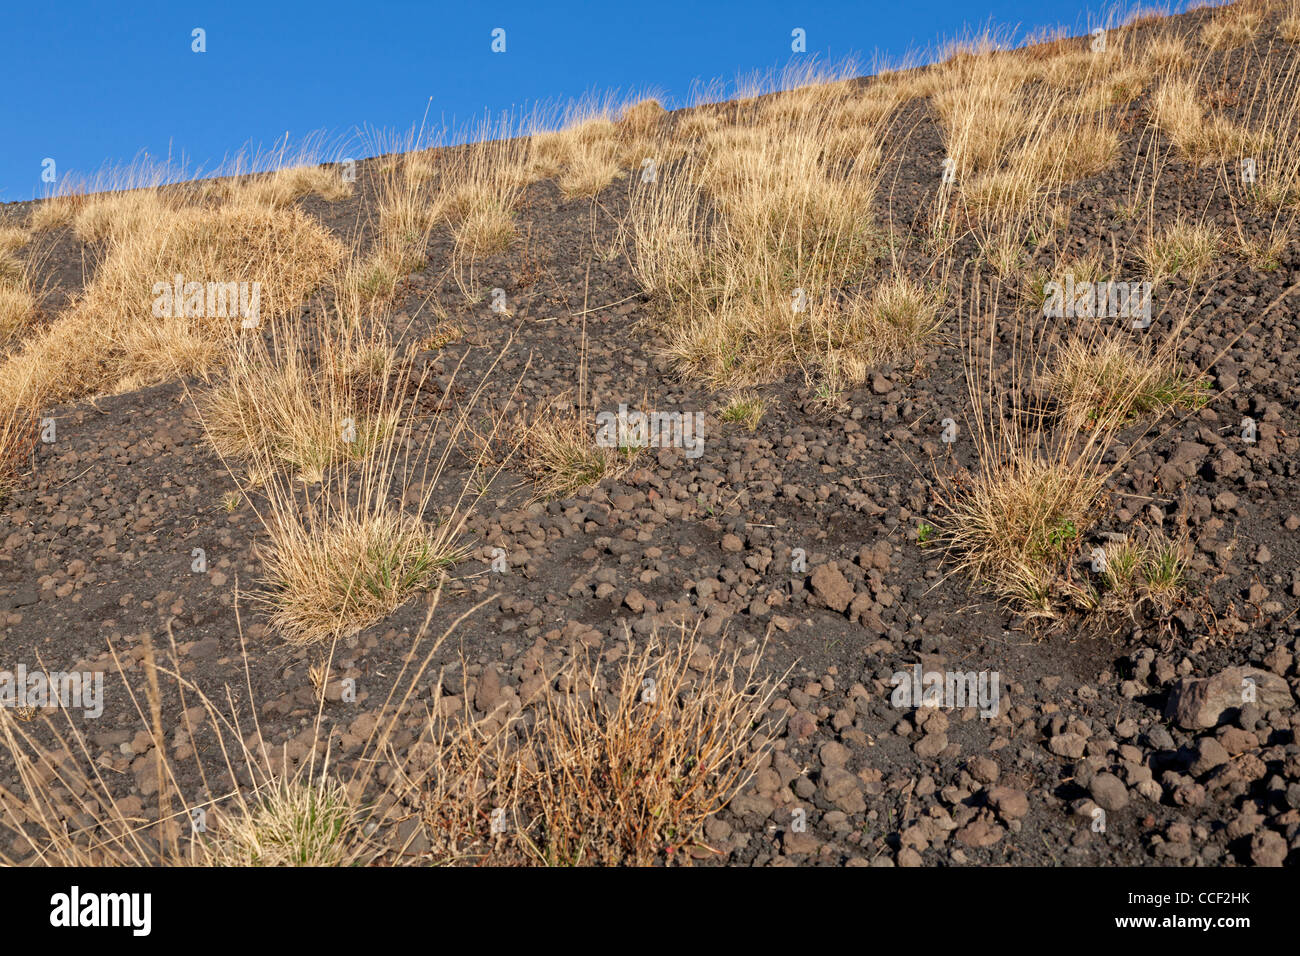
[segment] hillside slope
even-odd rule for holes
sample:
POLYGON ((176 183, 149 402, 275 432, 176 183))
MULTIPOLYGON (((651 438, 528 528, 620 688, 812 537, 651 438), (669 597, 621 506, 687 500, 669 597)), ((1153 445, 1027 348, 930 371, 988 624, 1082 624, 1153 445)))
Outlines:
POLYGON ((324 805, 340 826, 311 851, 322 862, 1281 865, 1300 848, 1297 637, 1300 632, 1300 253, 1300 10, 1241 2, 999 53, 976 41, 936 66, 859 80, 813 71, 760 96, 664 114, 656 103, 580 108, 561 131, 365 160, 251 176, 4 206, 0 458, 12 462, 0 519, 0 668, 103 673, 102 713, 4 706, 0 857, 8 860, 285 862, 304 853, 274 823, 324 805))

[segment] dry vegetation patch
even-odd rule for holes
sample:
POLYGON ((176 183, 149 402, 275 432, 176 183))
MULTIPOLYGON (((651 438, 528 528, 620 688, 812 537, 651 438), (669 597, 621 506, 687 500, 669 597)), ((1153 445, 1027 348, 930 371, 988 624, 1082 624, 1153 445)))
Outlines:
POLYGON ((256 288, 257 323, 272 322, 293 312, 323 280, 342 253, 342 246, 321 224, 300 210, 239 206, 154 208, 159 217, 111 235, 105 256, 84 294, 60 317, 5 362, 0 397, 6 405, 36 406, 116 389, 136 388, 180 375, 206 371, 221 358, 223 343, 242 328, 240 296, 249 306, 256 288), (218 287, 226 293, 226 315, 208 315, 209 291, 218 287), (182 276, 182 302, 171 301, 176 276, 182 276), (16 381, 28 382, 27 391, 15 391, 16 381), (160 310, 160 290, 169 303, 160 310), (231 303, 229 285, 237 286, 231 303))

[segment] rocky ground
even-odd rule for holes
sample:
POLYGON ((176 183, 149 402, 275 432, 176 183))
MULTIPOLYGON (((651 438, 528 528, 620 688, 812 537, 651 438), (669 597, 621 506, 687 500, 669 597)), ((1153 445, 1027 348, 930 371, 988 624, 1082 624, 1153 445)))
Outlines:
MULTIPOLYGON (((1300 256, 1291 242, 1278 269, 1263 272, 1226 258, 1185 350, 1191 361, 1227 350, 1209 369, 1215 399, 1161 427, 1112 485, 1100 530, 1121 531, 1138 521, 1188 532, 1195 549, 1190 592, 1169 615, 1085 615, 1050 623, 1028 621, 968 585, 916 532, 931 511, 934 470, 968 463, 971 449, 940 442, 940 421, 961 409, 965 393, 959 344, 945 340, 908 367, 880 367, 837 407, 820 402, 799 373, 760 389, 768 410, 754 431, 719 419, 720 396, 677 376, 661 352, 653 311, 622 258, 590 254, 614 246, 627 190, 615 183, 594 206, 543 181, 530 186, 518 220, 528 240, 481 264, 478 284, 507 290, 511 314, 501 316, 440 281, 448 245, 435 242, 427 269, 410 277, 389 321, 402 335, 426 336, 447 320, 464 330, 460 340, 422 357, 438 375, 462 362, 469 381, 499 359, 486 402, 503 401, 526 366, 519 397, 536 405, 570 395, 583 331, 593 408, 612 409, 621 403, 705 413, 703 454, 647 448, 624 475, 557 500, 536 500, 522 476, 508 470, 470 521, 472 557, 454 569, 433 620, 441 628, 486 598, 438 653, 444 709, 517 710, 564 661, 585 646, 614 668, 630 646, 686 623, 714 650, 762 650, 763 671, 783 678, 770 708, 774 738, 757 774, 706 829, 710 848, 698 860, 736 865, 1078 865, 1276 866, 1300 860, 1300 712, 1295 708, 1300 598, 1300 333, 1300 256), (896 706, 892 675, 935 672, 995 672, 1001 682, 995 717, 968 708, 896 706), (1248 414, 1260 424, 1257 442, 1240 442, 1237 422, 1248 414), (492 570, 493 548, 505 549, 506 570, 492 570), (1243 677, 1253 678, 1255 701, 1242 700, 1243 677)), ((173 634, 185 677, 255 705, 266 739, 291 741, 291 759, 308 753, 317 701, 309 672, 321 651, 287 647, 240 596, 259 578, 259 520, 206 440, 181 383, 49 409, 57 439, 36 445, 30 471, 0 513, 0 664, 109 672, 104 715, 84 724, 96 766, 120 782, 127 806, 144 807, 157 788, 151 738, 116 672, 111 643, 129 681, 139 683, 146 636, 162 649, 173 634), (205 550, 206 571, 193 571, 193 548, 205 550)), ((323 729, 342 760, 355 759, 426 611, 418 598, 339 646, 332 676, 356 680, 355 702, 327 687, 323 729)), ((912 137, 915 177, 881 198, 881 213, 904 221, 933 184, 943 153, 936 130, 919 114, 912 137)), ((1080 244, 1119 230, 1106 212, 1126 166, 1083 183, 1072 198, 1080 244)), ((302 203, 339 231, 364 218, 374 166, 364 162, 353 199, 302 203)), ((65 230, 45 239, 60 294, 76 293, 82 245, 65 230)), ((1159 214, 1173 216, 1216 172, 1184 167, 1182 193, 1159 214)), ((169 742, 178 760, 188 756, 190 740, 179 732, 169 742)), ((13 769, 0 767, 0 787, 19 788, 13 769)), ((14 836, 4 852, 21 857, 27 848, 14 836)))

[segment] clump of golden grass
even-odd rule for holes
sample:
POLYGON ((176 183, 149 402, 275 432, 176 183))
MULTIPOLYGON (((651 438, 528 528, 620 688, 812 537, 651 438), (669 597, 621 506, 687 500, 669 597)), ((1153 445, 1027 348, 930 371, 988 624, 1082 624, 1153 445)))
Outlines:
POLYGON ((1279 25, 1279 36, 1288 43, 1300 43, 1300 16, 1291 16, 1283 19, 1279 25))
POLYGON ((532 164, 536 174, 556 177, 557 184, 567 197, 593 196, 610 184, 621 173, 617 129, 611 119, 603 116, 595 116, 580 121, 562 130, 538 133, 533 137, 532 164))
POLYGON ((258 283, 260 290, 260 321, 272 321, 292 312, 325 277, 342 254, 342 246, 315 220, 296 209, 278 210, 238 205, 217 207, 154 207, 160 218, 130 232, 112 231, 104 260, 83 294, 55 321, 4 362, 0 400, 7 407, 19 400, 8 384, 21 379, 30 382, 30 393, 23 398, 41 403, 65 400, 116 388, 139 387, 179 375, 204 371, 221 357, 224 340, 235 332, 239 317, 197 317, 173 313, 160 318, 153 315, 157 284, 170 285, 177 274, 187 283, 258 283))
POLYGON ((0 352, 7 350, 8 346, 22 333, 35 309, 35 298, 21 283, 15 284, 8 281, 0 281, 0 352))
POLYGON ((539 768, 531 787, 541 831, 524 839, 537 858, 548 865, 645 865, 676 862, 692 851, 708 853, 702 825, 725 806, 756 771, 765 748, 752 746, 757 720, 771 699, 773 683, 756 678, 757 649, 744 665, 739 648, 729 655, 713 654, 684 626, 671 642, 653 634, 648 643, 625 656, 618 675, 608 688, 591 657, 580 658, 566 676, 573 691, 545 697, 543 713, 527 738, 539 768))
POLYGON ((616 122, 622 132, 635 136, 651 136, 655 134, 668 113, 656 98, 646 98, 627 107, 616 122))
POLYGON ((566 164, 557 181, 560 188, 569 197, 594 196, 611 183, 622 171, 608 144, 608 140, 593 138, 579 140, 572 148, 566 164))
POLYGON ((1075 555, 1099 514, 1100 499, 1107 483, 1132 452, 1132 441, 1116 455, 1116 437, 1139 410, 1149 418, 1147 429, 1172 406, 1199 402, 1199 382, 1180 374, 1172 360, 1182 325, 1176 322, 1161 345, 1143 353, 1121 339, 1109 340, 1103 325, 1090 333, 1065 332, 1040 318, 1029 323, 1003 305, 998 286, 985 293, 977 284, 962 307, 965 376, 973 413, 968 420, 969 441, 974 442, 977 464, 952 476, 937 475, 935 528, 953 566, 1028 616, 1054 617, 1063 606, 1080 606, 1082 591, 1069 575, 1075 555), (1055 417, 1039 398, 1055 398, 1061 414, 1055 417))
POLYGON ((666 161, 665 142, 659 134, 666 112, 656 99, 647 98, 622 107, 613 96, 584 98, 571 103, 562 112, 558 129, 537 131, 530 137, 529 178, 553 178, 567 197, 588 197, 596 195, 632 167, 640 168, 646 159, 658 165, 666 161))
POLYGON ((473 130, 470 145, 455 148, 442 157, 442 166, 429 199, 431 206, 450 226, 455 243, 454 256, 458 261, 471 263, 505 249, 515 234, 514 214, 530 178, 528 169, 529 141, 519 134, 514 121, 508 116, 495 123, 484 122, 473 130))
POLYGON ((1205 382, 1198 377, 1189 375, 1163 352, 1144 349, 1122 338, 1074 335, 1057 350, 1053 363, 1046 371, 1044 383, 1060 404, 1067 426, 1074 428, 1089 427, 1092 423, 1111 420, 1126 421, 1134 416, 1158 414, 1177 407, 1196 407, 1205 402, 1205 382))
POLYGON ((23 228, 10 226, 0 227, 0 254, 12 254, 26 245, 30 238, 30 232, 23 228))
POLYGON ((78 238, 86 242, 101 242, 116 238, 126 243, 143 230, 155 228, 176 211, 176 202, 152 187, 88 197, 72 218, 73 229, 78 238))
POLYGON ((938 293, 906 274, 898 273, 885 278, 869 295, 857 295, 844 305, 815 307, 811 320, 825 349, 819 360, 827 378, 833 381, 835 393, 862 384, 872 366, 914 355, 936 337, 940 324, 938 293))
POLYGON ((242 338, 231 351, 221 376, 198 396, 197 405, 210 442, 223 458, 237 458, 291 469, 307 483, 320 481, 326 468, 343 461, 356 460, 372 452, 383 432, 395 427, 396 410, 384 404, 390 392, 390 379, 398 376, 395 353, 382 338, 363 337, 349 329, 321 329, 315 334, 296 325, 273 328, 271 337, 253 336, 242 338))
POLYGON ((435 157, 429 150, 413 150, 406 153, 402 158, 402 174, 409 181, 417 185, 436 179, 439 173, 439 167, 435 157))
POLYGON ((1193 284, 1197 283, 1213 265, 1218 253, 1222 238, 1220 231, 1210 223, 1197 223, 1181 217, 1149 238, 1138 252, 1155 282, 1171 276, 1181 277, 1193 284))
POLYGON ((900 273, 888 278, 875 288, 870 299, 870 316, 880 327, 896 335, 910 347, 923 343, 936 331, 938 322, 939 296, 936 290, 928 288, 906 274, 900 273))
POLYGON ((457 250, 471 262, 505 250, 515 235, 516 230, 513 213, 514 203, 507 198, 481 194, 474 199, 464 204, 461 212, 456 214, 456 223, 453 229, 457 250))
POLYGON ((1058 597, 1057 583, 1061 566, 1078 546, 1079 540, 1095 520, 1095 505, 1108 474, 1091 455, 1075 462, 1061 456, 1016 449, 999 459, 981 458, 981 469, 968 488, 949 501, 940 531, 958 566, 1001 598, 1038 613, 1049 614, 1058 597))
POLYGON ((364 311, 391 301, 402 278, 425 265, 428 240, 439 219, 440 212, 437 200, 428 195, 430 181, 437 180, 438 168, 418 137, 413 134, 398 140, 384 139, 376 144, 376 152, 401 151, 401 157, 380 165, 377 181, 377 237, 363 255, 355 249, 348 264, 340 292, 354 310, 364 311))
POLYGON ((36 310, 37 298, 33 288, 33 275, 37 268, 29 261, 22 261, 13 253, 26 242, 28 234, 25 230, 15 229, 0 230, 0 355, 4 354, 18 341, 36 310))
POLYGON ((717 114, 702 108, 698 108, 676 118, 672 130, 673 138, 684 143, 696 143, 706 140, 718 131, 722 124, 717 114))
POLYGON ((376 307, 391 301, 396 294, 400 282, 408 272, 422 264, 422 259, 416 258, 412 248, 404 244, 381 239, 371 249, 367 256, 353 259, 348 265, 340 293, 362 308, 376 307))
POLYGON ((1258 152, 1262 144, 1260 136, 1222 115, 1206 116, 1198 86, 1193 78, 1173 77, 1166 79, 1154 93, 1152 101, 1152 120, 1186 156, 1190 162, 1204 163, 1258 152))
MULTIPOLYGON (((255 598, 280 636, 290 644, 305 645, 351 634, 381 619, 417 592, 427 589, 467 552, 460 540, 475 500, 468 490, 474 475, 452 491, 445 488, 447 460, 487 380, 480 382, 453 424, 444 413, 456 377, 454 372, 438 395, 426 393, 428 369, 412 378, 409 361, 400 360, 390 372, 381 348, 360 391, 347 386, 332 394, 358 403, 352 436, 339 436, 365 447, 347 452, 318 467, 319 485, 303 486, 299 475, 285 472, 277 443, 248 442, 250 471, 260 476, 264 502, 257 512, 268 539, 263 552, 264 577, 255 598), (437 401, 435 413, 421 412, 422 400, 437 401)), ((337 375, 339 351, 327 352, 314 374, 337 375)), ((333 425, 334 410, 345 410, 341 402, 319 419, 333 425)), ((337 453, 338 445, 330 434, 327 458, 337 453)))
POLYGON ((853 158, 858 161, 847 168, 826 161, 827 129, 812 129, 811 135, 794 133, 782 145, 772 136, 772 128, 751 127, 717 143, 699 174, 726 223, 725 237, 747 262, 766 257, 780 257, 781 265, 817 269, 809 274, 811 281, 845 273, 864 259, 861 247, 869 238, 860 221, 874 194, 879 156, 873 146, 853 158))
POLYGON ((1239 47, 1251 39, 1257 31, 1261 21, 1260 15, 1255 11, 1240 9, 1239 4, 1216 11, 1215 16, 1201 28, 1201 41, 1212 50, 1221 50, 1239 47))
POLYGON ((306 196, 314 194, 328 201, 338 201, 352 195, 353 185, 344 181, 339 173, 322 166, 295 166, 257 175, 238 183, 232 191, 232 200, 277 208, 282 208, 306 196))
POLYGON ((1250 198, 1258 210, 1269 212, 1277 212, 1288 207, 1300 209, 1300 166, 1285 162, 1288 157, 1282 156, 1282 162, 1266 167, 1263 178, 1251 187, 1248 191, 1250 198))
POLYGON ((554 405, 521 414, 507 438, 516 452, 521 467, 534 484, 539 495, 545 498, 566 497, 581 488, 597 484, 605 478, 618 477, 627 471, 637 454, 637 449, 604 447, 596 443, 596 426, 590 413, 576 407, 566 408, 554 405))
POLYGON ((456 322, 448 320, 441 320, 434 327, 419 343, 420 349, 439 351, 462 339, 466 333, 464 327, 456 322))
POLYGON ((1185 42, 1179 35, 1163 35, 1148 42, 1143 51, 1143 62, 1157 70, 1169 70, 1177 68, 1188 62, 1190 55, 1185 42))
MULTIPOLYGON (((823 350, 838 327, 861 325, 845 293, 860 284, 880 251, 881 239, 872 216, 880 158, 879 126, 841 124, 841 107, 853 102, 848 87, 825 90, 802 88, 738 106, 733 122, 716 129, 688 155, 661 172, 657 181, 633 183, 629 234, 633 241, 633 270, 642 286, 658 299, 663 309, 668 352, 680 365, 717 386, 765 381, 823 350), (793 112, 805 118, 792 129, 784 118, 793 112)), ((874 107, 865 112, 883 125, 890 110, 874 107)))
POLYGON ((84 201, 84 197, 77 195, 56 195, 37 202, 30 210, 27 221, 27 227, 35 232, 57 228, 72 223, 77 211, 84 201))
POLYGON ((1140 65, 1136 65, 1118 69, 1109 75, 1096 79, 1086 86, 1080 96, 1080 105, 1085 109, 1095 111, 1103 109, 1109 106, 1131 103, 1141 95, 1150 79, 1150 70, 1140 65))
POLYGON ((945 64, 940 73, 942 87, 930 99, 938 116, 949 158, 955 163, 958 179, 962 180, 996 163, 1028 130, 1031 120, 1022 86, 1031 68, 1025 60, 997 53, 992 37, 986 37, 971 44, 969 49, 959 48, 945 64))
POLYGON ((269 541, 264 560, 265 586, 257 597, 268 609, 271 624, 284 640, 293 645, 314 644, 336 636, 348 636, 381 619, 432 582, 465 553, 455 542, 461 528, 458 522, 433 525, 386 502, 370 500, 362 511, 335 502, 321 521, 310 521, 277 505, 266 529, 269 541))
POLYGON ((1284 254, 1291 240, 1285 228, 1270 228, 1267 234, 1259 236, 1250 236, 1238 235, 1236 243, 1236 251, 1252 268, 1262 271, 1273 271, 1280 266, 1284 254))
MULTIPOLYGON (((989 33, 963 44, 937 72, 937 87, 931 97, 956 189, 941 184, 931 215, 930 237, 935 251, 940 253, 965 230, 971 230, 985 262, 995 275, 1005 278, 1023 270, 1028 235, 1047 231, 1048 211, 1068 183, 1105 171, 1119 152, 1119 136, 1111 117, 1111 105, 1121 85, 1138 86, 1145 73, 1131 66, 1129 76, 1112 87, 1108 82, 1122 64, 1119 38, 1109 34, 1113 42, 1103 53, 1088 50, 1039 55, 1022 51, 1014 55, 997 51, 998 39, 989 33)), ((1137 95, 1131 88, 1124 95, 1137 95)))

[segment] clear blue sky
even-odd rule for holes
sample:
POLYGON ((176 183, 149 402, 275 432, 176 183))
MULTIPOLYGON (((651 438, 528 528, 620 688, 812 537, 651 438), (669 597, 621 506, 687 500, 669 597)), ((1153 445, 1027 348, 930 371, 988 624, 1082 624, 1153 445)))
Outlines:
POLYGON ((903 0, 899 2, 680 2, 676 0, 608 0, 604 3, 342 2, 152 2, 148 0, 14 0, 0 14, 0 144, 0 201, 22 200, 51 191, 41 178, 43 160, 53 158, 59 177, 92 174, 106 165, 128 164, 140 154, 186 160, 188 171, 211 171, 246 144, 268 148, 289 130, 291 141, 322 130, 344 155, 365 155, 354 132, 363 126, 406 130, 419 123, 430 99, 433 123, 470 121, 484 113, 579 96, 591 90, 658 88, 671 106, 685 105, 694 80, 733 80, 739 73, 785 65, 791 58, 791 30, 806 30, 807 56, 897 59, 991 22, 1024 33, 1038 27, 1064 26, 1083 34, 1089 25, 1089 7, 1080 0, 903 0), (506 53, 492 53, 492 29, 506 30, 506 53), (192 29, 206 30, 206 53, 192 52, 192 29))

